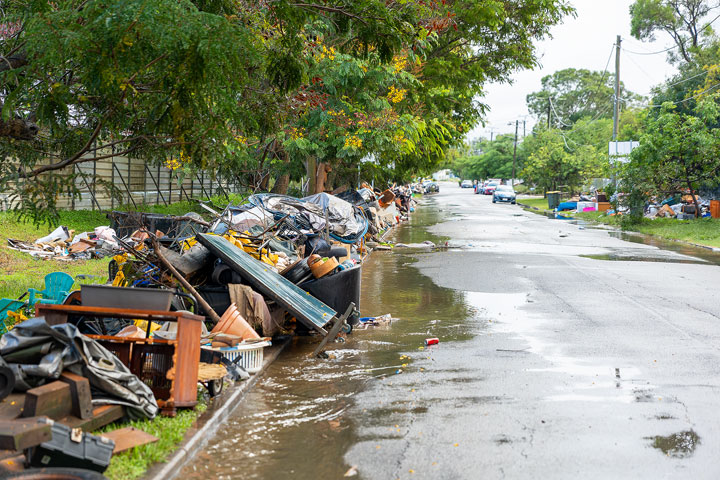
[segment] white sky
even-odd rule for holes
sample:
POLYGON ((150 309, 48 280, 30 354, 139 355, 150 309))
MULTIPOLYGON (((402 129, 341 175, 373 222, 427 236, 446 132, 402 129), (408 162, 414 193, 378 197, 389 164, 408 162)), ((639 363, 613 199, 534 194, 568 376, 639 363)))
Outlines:
MULTIPOLYGON (((490 106, 490 111, 486 116, 486 126, 477 126, 468 136, 469 140, 481 137, 489 138, 491 129, 495 134, 514 133, 514 123, 517 118, 521 121, 518 135, 522 135, 522 119, 527 120, 527 133, 536 121, 527 111, 525 100, 527 94, 540 90, 542 77, 566 68, 584 68, 600 71, 604 69, 618 34, 622 36, 622 44, 620 78, 630 91, 643 95, 649 93, 650 89, 672 75, 677 70, 666 62, 666 54, 648 55, 639 55, 628 52, 657 52, 673 45, 670 37, 662 33, 657 33, 657 40, 652 43, 644 43, 631 37, 629 8, 633 0, 570 0, 577 11, 576 18, 566 17, 563 23, 551 29, 552 37, 536 44, 540 65, 535 71, 523 71, 513 75, 513 84, 494 84, 488 86, 484 102, 490 106)), ((614 71, 614 54, 607 69, 614 71)))

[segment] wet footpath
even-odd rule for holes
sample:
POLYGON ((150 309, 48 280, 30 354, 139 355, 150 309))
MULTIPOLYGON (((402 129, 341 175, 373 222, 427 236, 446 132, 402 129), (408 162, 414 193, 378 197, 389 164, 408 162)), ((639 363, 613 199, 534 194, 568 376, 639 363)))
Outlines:
POLYGON ((325 479, 349 477, 372 479, 419 478, 448 479, 505 478, 717 478, 720 427, 717 406, 720 401, 720 308, 714 291, 720 280, 717 254, 687 247, 671 249, 640 238, 627 238, 607 230, 550 219, 507 205, 493 205, 487 197, 443 183, 439 195, 426 197, 410 222, 398 228, 391 240, 408 244, 429 241, 448 247, 434 249, 408 248, 374 252, 363 268, 362 315, 393 315, 392 325, 354 331, 345 343, 332 345, 327 361, 308 358, 315 344, 298 338, 277 360, 209 444, 177 477, 185 479, 325 479), (424 347, 425 338, 440 338, 439 345, 424 347))

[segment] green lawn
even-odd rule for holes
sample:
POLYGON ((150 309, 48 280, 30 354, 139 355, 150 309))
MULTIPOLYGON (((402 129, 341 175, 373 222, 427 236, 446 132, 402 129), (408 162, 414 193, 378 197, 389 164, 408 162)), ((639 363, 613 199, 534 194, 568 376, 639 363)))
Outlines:
POLYGON ((107 432, 128 426, 132 426, 158 438, 158 442, 137 447, 112 457, 110 465, 104 474, 111 480, 131 480, 143 476, 149 467, 155 463, 165 461, 183 440, 188 429, 192 427, 196 420, 207 408, 207 401, 204 394, 200 392, 198 405, 193 409, 179 409, 175 418, 159 416, 152 420, 140 420, 127 423, 118 423, 107 426, 100 432, 107 432))
POLYGON ((603 215, 596 212, 586 212, 574 215, 575 217, 624 228, 626 230, 652 235, 667 239, 683 241, 713 247, 720 247, 720 219, 704 218, 693 220, 678 220, 670 218, 642 219, 639 224, 631 225, 621 225, 620 218, 603 215))
MULTIPOLYGON (((19 219, 13 214, 8 212, 0 212, 0 279, 0 297, 7 298, 18 298, 30 288, 42 289, 44 276, 55 271, 63 271, 74 277, 79 274, 88 274, 101 276, 107 280, 107 267, 109 259, 66 262, 50 259, 40 259, 32 257, 28 254, 7 248, 7 239, 11 238, 31 242, 40 237, 46 235, 55 228, 46 224, 37 226, 19 219)), ((109 225, 109 221, 104 214, 96 211, 66 211, 60 213, 60 224, 64 225, 78 233, 86 231, 92 231, 96 226, 109 225)))
MULTIPOLYGON (((621 224, 621 217, 607 216, 598 212, 586 212, 582 213, 564 212, 563 215, 571 216, 575 218, 598 222, 627 230, 660 237, 666 239, 683 241, 711 247, 720 247, 720 219, 705 218, 694 220, 677 220, 669 218, 642 219, 640 223, 635 225, 621 224)), ((527 197, 519 196, 517 203, 547 211, 547 199, 540 197, 527 197)))
POLYGON ((517 201, 518 204, 527 205, 525 206, 534 207, 543 210, 547 210, 548 208, 547 198, 541 197, 532 197, 518 196, 517 201))
MULTIPOLYGON (((50 259, 38 259, 24 253, 7 248, 7 239, 11 238, 31 242, 51 232, 56 227, 46 224, 37 225, 19 218, 12 212, 0 212, 0 298, 18 298, 30 288, 42 289, 45 275, 57 271, 63 271, 75 277, 80 274, 88 274, 102 277, 103 282, 107 280, 107 269, 110 258, 73 261, 69 262, 50 259)), ((81 211, 61 211, 59 223, 78 233, 92 231, 96 227, 111 224, 105 212, 85 210, 81 211)), ((207 214, 196 202, 182 201, 167 206, 161 205, 138 205, 138 211, 163 214, 182 215, 191 211, 203 214, 207 214)), ((229 202, 225 197, 212 197, 211 202, 221 208, 229 202)), ((240 195, 230 195, 230 203, 240 203, 245 199, 240 195)), ((133 209, 118 206, 118 210, 129 211, 133 209)), ((76 282, 75 289, 80 286, 76 282)))

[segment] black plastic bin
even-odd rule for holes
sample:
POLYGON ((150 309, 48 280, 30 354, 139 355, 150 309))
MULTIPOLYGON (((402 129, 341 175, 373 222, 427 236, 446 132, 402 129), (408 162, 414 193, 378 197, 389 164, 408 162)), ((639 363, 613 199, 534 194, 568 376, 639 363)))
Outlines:
MULTIPOLYGON (((199 294, 219 316, 222 316, 231 303, 228 287, 225 285, 210 285, 206 286, 202 286, 195 288, 199 294)), ((208 312, 204 312, 204 309, 200 306, 198 306, 198 310, 203 314, 207 315, 208 312)))
POLYGON ((548 208, 552 210, 556 209, 559 206, 560 202, 560 196, 561 192, 559 191, 549 191, 551 192, 546 192, 548 204, 548 208))
MULTIPOLYGON (((362 269, 362 266, 357 266, 350 269, 344 270, 334 274, 300 284, 299 287, 307 291, 316 298, 323 302, 336 311, 339 315, 343 315, 351 302, 355 303, 355 307, 359 312, 360 308, 360 300, 362 269)), ((355 325, 359 319, 359 315, 356 313, 349 317, 347 321, 351 325, 355 325)))

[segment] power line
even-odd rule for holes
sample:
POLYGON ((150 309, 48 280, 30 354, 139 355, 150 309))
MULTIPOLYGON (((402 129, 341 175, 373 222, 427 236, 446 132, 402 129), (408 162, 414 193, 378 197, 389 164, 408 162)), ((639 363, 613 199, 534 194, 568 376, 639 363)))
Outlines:
POLYGON ((626 52, 627 53, 629 53, 634 55, 638 55, 645 56, 661 54, 669 51, 679 47, 678 45, 675 45, 670 47, 663 50, 652 52, 637 52, 625 49, 622 50, 626 52))
MULTIPOLYGON (((613 44, 610 51, 607 61, 600 79, 597 86, 604 85, 604 81, 607 73, 608 73, 608 68, 612 59, 616 46, 617 45, 613 44)), ((594 95, 590 94, 586 99, 584 104, 581 108, 576 111, 580 112, 585 111, 590 102, 593 98, 594 95)), ((559 116, 555 110, 554 106, 550 97, 548 97, 551 106, 557 117, 559 118, 559 116)), ((567 124, 560 119, 560 123, 565 126, 572 126, 567 124)))
POLYGON ((560 117, 560 116, 557 111, 551 97, 548 97, 549 102, 553 112, 555 113, 555 117, 558 123, 562 125, 562 126, 571 127, 572 125, 565 123, 560 117))
MULTIPOLYGON (((652 81, 656 81, 655 80, 650 74, 646 72, 644 68, 637 63, 632 57, 628 57, 628 58, 646 77, 652 81)), ((623 52, 627 52, 627 50, 623 48, 623 52)))
MULTIPOLYGON (((699 97, 706 94, 720 86, 720 81, 699 93, 691 97, 675 102, 670 102, 674 105, 676 105, 684 103, 699 97)), ((646 108, 662 108, 663 104, 658 105, 651 105, 646 108)), ((663 102, 666 103, 668 102, 663 102)))
POLYGON ((694 76, 666 85, 666 87, 670 87, 681 84, 703 75, 707 75, 709 72, 709 70, 706 70, 694 76))
MULTIPOLYGON (((710 72, 707 70, 699 73, 683 79, 667 84, 662 83, 662 80, 658 86, 663 86, 667 88, 681 84, 690 81, 694 79, 708 74, 710 72)), ((632 63, 652 81, 656 81, 653 77, 644 70, 632 57, 628 57, 632 63)), ((652 90, 647 93, 641 96, 649 96, 653 93, 652 90)), ((629 53, 626 49, 622 50, 629 53)))
MULTIPOLYGON (((627 50, 624 51, 631 54, 644 56, 662 54, 674 49, 679 48, 680 44, 676 44, 663 50, 652 52, 638 52, 627 50)), ((712 20, 706 24, 701 28, 697 31, 701 31, 710 26, 716 21, 720 18, 720 14, 712 20)), ((709 39, 703 46, 703 42, 698 42, 697 47, 707 46, 707 43, 711 43, 712 39, 709 39)), ((685 47, 685 43, 691 39, 689 38, 684 40, 680 40, 684 48, 685 47)))

